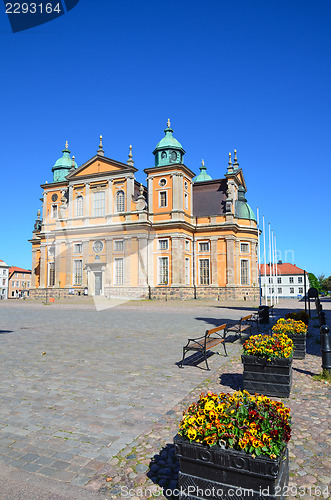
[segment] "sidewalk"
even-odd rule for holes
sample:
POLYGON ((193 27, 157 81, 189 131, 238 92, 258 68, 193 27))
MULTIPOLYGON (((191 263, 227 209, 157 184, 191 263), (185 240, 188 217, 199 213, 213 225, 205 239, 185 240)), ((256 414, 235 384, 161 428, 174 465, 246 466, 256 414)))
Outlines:
MULTIPOLYGON (((154 494, 163 499, 162 490, 168 495, 177 487, 178 467, 174 454, 173 439, 177 432, 182 413, 192 401, 196 400, 201 392, 211 391, 216 392, 232 392, 240 388, 242 379, 241 346, 237 343, 235 354, 228 358, 220 358, 220 367, 210 372, 209 377, 155 423, 150 431, 140 436, 111 460, 109 467, 94 477, 84 488, 97 492, 108 498, 122 498, 129 495, 134 500, 154 494)), ((311 499, 316 498, 331 499, 331 433, 330 424, 331 418, 330 383, 313 380, 313 375, 321 373, 321 361, 318 322, 315 309, 312 309, 312 315, 307 342, 307 354, 305 360, 293 360, 293 384, 290 398, 282 401, 291 409, 293 427, 291 440, 289 444, 290 470, 289 498, 311 499)), ((331 325, 331 302, 323 301, 323 307, 326 312, 327 323, 331 325)), ((195 368, 187 367, 189 371, 195 368)))

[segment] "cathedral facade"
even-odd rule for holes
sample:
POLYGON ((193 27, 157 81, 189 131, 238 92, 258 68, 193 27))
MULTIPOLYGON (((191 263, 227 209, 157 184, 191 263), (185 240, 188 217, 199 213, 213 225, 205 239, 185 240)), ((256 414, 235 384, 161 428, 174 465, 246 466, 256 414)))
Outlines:
POLYGON ((164 136, 154 150, 154 165, 144 170, 147 177, 146 187, 137 182, 131 147, 126 164, 105 156, 101 136, 98 153, 79 167, 66 144, 63 154, 53 167, 53 182, 43 184, 42 213, 38 213, 32 237, 32 279, 30 297, 64 297, 71 294, 103 295, 107 297, 146 298, 212 298, 224 299, 257 298, 259 293, 257 269, 257 226, 255 217, 245 198, 246 188, 244 176, 237 159, 236 150, 232 162, 231 153, 224 177, 214 180, 208 175, 203 161, 198 176, 184 163, 185 150, 175 138, 169 120, 164 136))

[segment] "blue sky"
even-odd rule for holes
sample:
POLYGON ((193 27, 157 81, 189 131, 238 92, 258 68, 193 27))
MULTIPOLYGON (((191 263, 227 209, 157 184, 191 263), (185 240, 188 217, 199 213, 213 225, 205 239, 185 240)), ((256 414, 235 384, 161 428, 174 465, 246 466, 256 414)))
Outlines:
POLYGON ((60 18, 36 28, 13 34, 4 11, 0 12, 1 62, 1 207, 0 258, 12 265, 31 268, 30 238, 41 197, 40 183, 52 180, 51 167, 60 156, 66 139, 79 166, 96 153, 99 135, 103 134, 105 155, 125 162, 132 143, 138 181, 145 182, 143 169, 153 164, 153 149, 162 136, 169 116, 176 136, 186 150, 185 163, 198 174, 201 158, 205 159, 208 173, 214 178, 221 178, 226 171, 229 151, 238 150, 238 158, 247 182, 247 199, 254 211, 258 207, 275 232, 283 260, 286 251, 294 251, 294 264, 316 274, 331 275, 330 184, 330 103, 331 7, 329 1, 213 0, 203 2, 182 0, 162 2, 155 0, 113 2, 109 0, 81 0, 76 7, 60 18))

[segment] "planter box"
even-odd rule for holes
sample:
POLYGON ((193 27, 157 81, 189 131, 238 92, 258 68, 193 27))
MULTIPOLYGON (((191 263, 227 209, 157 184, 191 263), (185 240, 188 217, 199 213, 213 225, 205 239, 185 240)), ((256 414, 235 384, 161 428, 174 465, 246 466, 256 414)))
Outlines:
POLYGON ((283 495, 284 487, 288 486, 289 474, 288 452, 287 448, 282 456, 274 459, 264 456, 254 457, 244 452, 228 449, 223 449, 218 446, 214 446, 210 448, 197 443, 192 443, 178 435, 174 439, 176 454, 180 464, 180 468, 178 481, 179 497, 188 500, 207 499, 226 499, 245 500, 252 497, 256 500, 280 500, 287 497, 283 495))
POLYGON ((289 397, 292 384, 292 358, 276 358, 269 361, 266 358, 262 357, 247 355, 242 355, 242 362, 244 366, 243 381, 243 388, 252 394, 257 393, 275 397, 289 397))
POLYGON ((293 356, 294 359, 304 359, 306 354, 306 335, 298 334, 287 334, 287 336, 291 339, 292 339, 294 345, 293 356))

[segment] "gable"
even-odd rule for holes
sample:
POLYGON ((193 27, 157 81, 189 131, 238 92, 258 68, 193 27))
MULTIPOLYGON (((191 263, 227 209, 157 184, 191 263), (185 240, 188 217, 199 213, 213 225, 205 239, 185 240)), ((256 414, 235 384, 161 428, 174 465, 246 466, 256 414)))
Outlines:
POLYGON ((123 174, 128 173, 135 172, 137 169, 112 159, 96 156, 68 175, 67 178, 68 180, 72 180, 77 178, 88 177, 106 174, 123 173, 123 174))

